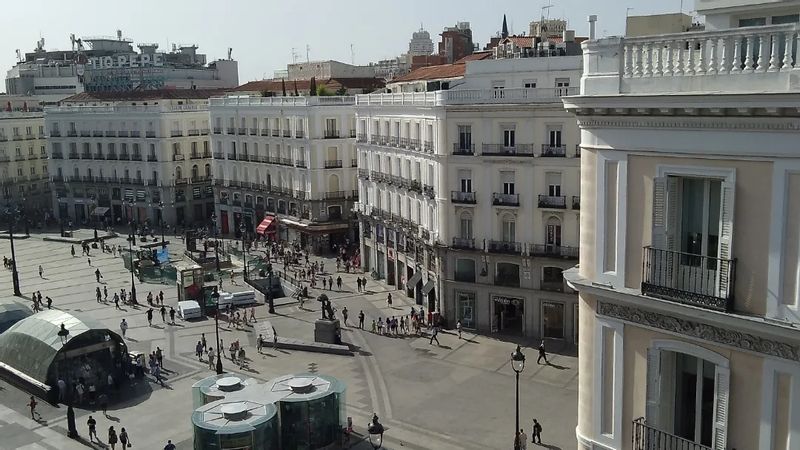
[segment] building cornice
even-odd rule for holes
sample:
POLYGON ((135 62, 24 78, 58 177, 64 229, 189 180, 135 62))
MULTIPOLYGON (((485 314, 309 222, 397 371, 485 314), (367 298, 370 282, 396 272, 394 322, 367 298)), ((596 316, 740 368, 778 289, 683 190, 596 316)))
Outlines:
POLYGON ((641 114, 637 115, 621 115, 618 111, 617 115, 601 115, 593 114, 589 116, 578 116, 578 124, 582 129, 613 128, 650 129, 683 129, 706 130, 729 130, 752 131, 785 132, 794 133, 800 131, 800 123, 796 118, 782 117, 757 117, 753 116, 739 117, 726 116, 722 117, 700 116, 678 116, 641 114))

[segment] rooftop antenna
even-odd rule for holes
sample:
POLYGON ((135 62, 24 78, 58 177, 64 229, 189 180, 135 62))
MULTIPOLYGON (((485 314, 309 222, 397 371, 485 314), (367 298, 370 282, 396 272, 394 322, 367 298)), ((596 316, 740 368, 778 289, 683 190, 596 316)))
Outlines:
POLYGON ((228 49, 228 60, 232 60, 231 56, 232 54, 232 49, 230 46, 228 49))
POLYGON ((306 48, 306 56, 307 62, 310 62, 310 56, 309 58, 310 51, 310 47, 307 43, 306 48))
POLYGON ((18 61, 18 62, 22 62, 21 54, 20 49, 16 49, 16 54, 18 61))
POLYGON ((351 42, 350 46, 351 60, 351 64, 354 65, 355 65, 355 59, 354 46, 351 42))
POLYGON ((295 64, 299 55, 298 54, 296 50, 296 48, 292 47, 291 51, 293 64, 295 64))
POLYGON ((75 34, 73 33, 70 34, 70 39, 71 43, 72 51, 75 51, 75 45, 76 41, 75 34))

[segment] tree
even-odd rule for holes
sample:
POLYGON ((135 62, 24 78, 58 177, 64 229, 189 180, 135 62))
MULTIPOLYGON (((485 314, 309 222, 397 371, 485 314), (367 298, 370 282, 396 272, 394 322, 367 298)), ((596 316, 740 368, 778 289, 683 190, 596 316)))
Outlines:
POLYGON ((316 95, 319 96, 328 96, 333 95, 327 89, 325 86, 318 86, 316 90, 316 95))
POLYGON ((347 95, 347 89, 343 86, 341 86, 335 93, 335 95, 339 96, 343 96, 347 95))
POLYGON ((315 77, 312 77, 310 81, 309 95, 312 96, 318 95, 317 94, 317 90, 316 81, 315 77))
POLYGON ((282 78, 281 80, 282 84, 282 93, 284 97, 287 96, 285 83, 285 79, 282 78))

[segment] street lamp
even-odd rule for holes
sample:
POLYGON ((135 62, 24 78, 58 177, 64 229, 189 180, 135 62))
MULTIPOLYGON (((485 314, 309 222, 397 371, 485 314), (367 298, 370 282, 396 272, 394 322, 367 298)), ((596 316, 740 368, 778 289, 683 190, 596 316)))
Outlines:
POLYGON ((166 248, 165 238, 164 231, 164 226, 163 211, 164 203, 161 201, 159 201, 159 209, 160 213, 159 215, 160 220, 161 236, 162 244, 162 248, 166 248))
POLYGON ((93 226, 94 236, 95 241, 99 240, 98 239, 98 233, 97 228, 96 215, 95 211, 97 207, 97 201, 95 197, 91 197, 91 204, 93 207, 91 214, 91 218, 93 226))
POLYGON ((219 332, 219 328, 218 319, 220 311, 219 304, 219 299, 220 295, 217 288, 216 286, 210 297, 215 300, 216 309, 215 312, 215 332, 216 338, 217 352, 216 373, 219 375, 223 374, 222 359, 222 352, 220 346, 219 332))
POLYGON ((219 247, 219 243, 217 237, 218 237, 217 220, 216 215, 212 215, 212 220, 214 236, 214 247, 215 253, 216 269, 218 273, 220 272, 219 247))
POLYGON ((376 450, 381 448, 383 442, 384 426, 379 422, 377 414, 373 414, 372 422, 368 426, 368 433, 369 441, 373 448, 376 450))
POLYGON ((21 298, 22 294, 20 290, 19 277, 17 267, 15 254, 14 235, 14 226, 17 219, 18 208, 15 206, 13 207, 9 205, 5 211, 6 215, 9 216, 9 235, 11 251, 12 282, 13 286, 13 295, 21 298))
POLYGON ((136 290, 134 278, 134 255, 131 247, 135 244, 135 225, 131 222, 131 229, 130 234, 128 238, 129 246, 129 253, 131 268, 130 267, 131 277, 131 300, 134 305, 138 303, 136 299, 136 290))
POLYGON ((525 355, 521 351, 520 345, 517 345, 516 349, 511 355, 511 365, 516 375, 516 419, 515 434, 520 431, 519 418, 519 379, 520 373, 524 370, 525 362, 525 355))
POLYGON ((242 249, 243 267, 244 265, 243 274, 243 281, 247 281, 247 251, 245 239, 246 231, 247 229, 243 222, 240 228, 240 232, 242 239, 242 249))
POLYGON ((268 263, 267 270, 267 275, 268 287, 267 292, 268 312, 271 314, 275 314, 272 286, 272 280, 273 274, 272 267, 271 263, 268 263))

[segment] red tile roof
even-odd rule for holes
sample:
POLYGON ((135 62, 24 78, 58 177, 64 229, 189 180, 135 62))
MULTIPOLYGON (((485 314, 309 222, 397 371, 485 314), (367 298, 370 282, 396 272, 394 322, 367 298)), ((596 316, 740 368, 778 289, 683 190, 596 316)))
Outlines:
POLYGON ((466 63, 470 61, 482 60, 491 57, 491 52, 477 52, 466 56, 458 60, 452 64, 445 64, 432 66, 422 67, 414 70, 408 74, 394 79, 392 82, 404 82, 430 80, 454 78, 463 77, 466 69, 466 63))
POLYGON ((108 101, 135 101, 158 100, 205 99, 216 96, 222 95, 231 89, 164 89, 160 90, 150 90, 115 92, 85 92, 74 95, 62 100, 61 102, 108 101))
MULTIPOLYGON (((365 94, 382 88, 386 85, 383 80, 376 78, 333 78, 316 80, 316 85, 325 87, 329 92, 333 93, 343 87, 349 90, 356 90, 361 89, 365 94)), ((268 92, 282 94, 283 88, 282 80, 278 79, 269 79, 249 82, 232 90, 237 91, 268 92)), ((310 88, 310 80, 285 80, 285 86, 287 95, 293 94, 295 90, 295 82, 299 93, 306 93, 310 88)))

